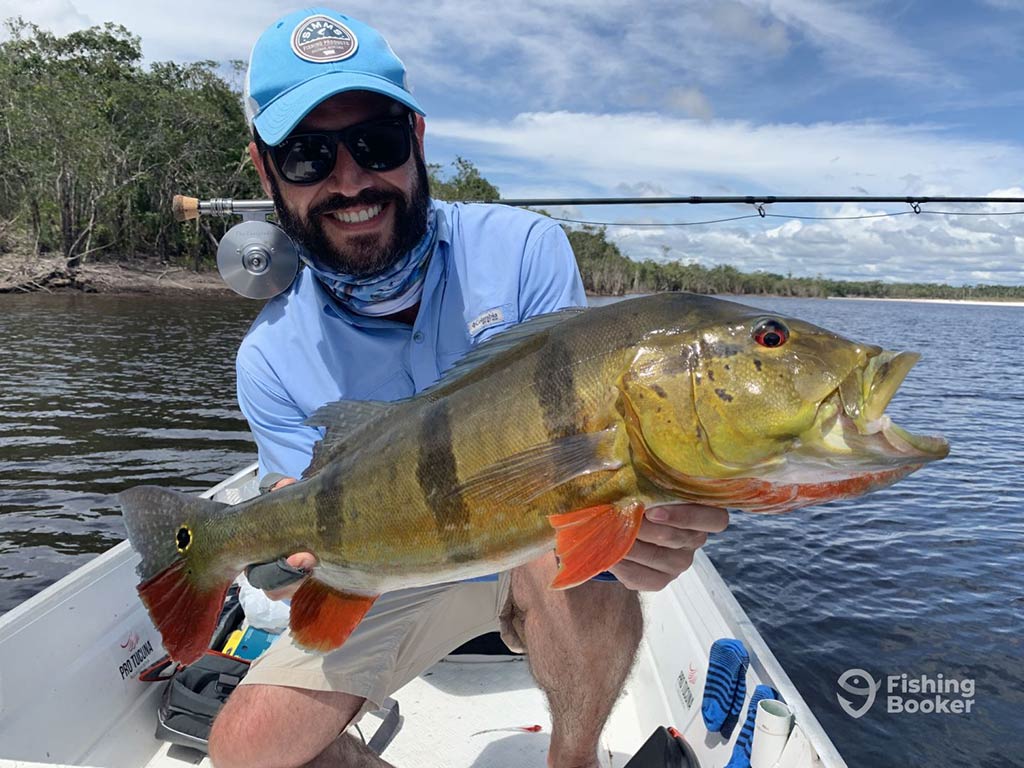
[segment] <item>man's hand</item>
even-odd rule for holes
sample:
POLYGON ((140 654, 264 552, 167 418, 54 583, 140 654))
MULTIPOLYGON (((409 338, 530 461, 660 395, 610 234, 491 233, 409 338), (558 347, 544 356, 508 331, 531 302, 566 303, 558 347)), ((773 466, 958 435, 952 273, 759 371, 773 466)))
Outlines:
MULTIPOLYGON (((306 552, 299 552, 291 555, 286 559, 287 564, 293 568, 309 573, 315 566, 317 561, 313 554, 306 552)), ((291 598, 302 584, 302 580, 301 579, 276 589, 263 589, 264 592, 269 599, 278 601, 291 598)), ((271 492, 295 483, 297 479, 289 477, 285 477, 278 480, 268 489, 271 492)), ((250 566, 250 570, 256 567, 276 566, 274 562, 250 566)))
MULTIPOLYGON (((308 573, 314 568, 317 562, 315 556, 307 552, 301 552, 290 555, 287 559, 288 565, 294 568, 299 569, 308 573)), ((300 579, 277 589, 269 589, 263 590, 267 597, 272 600, 281 600, 290 599, 297 591, 305 579, 300 579)))
POLYGON ((637 540, 624 558, 609 570, 627 588, 640 591, 660 591, 692 564, 695 551, 706 543, 708 533, 722 532, 727 526, 729 519, 727 510, 695 504, 671 504, 648 508, 639 530, 637 540))

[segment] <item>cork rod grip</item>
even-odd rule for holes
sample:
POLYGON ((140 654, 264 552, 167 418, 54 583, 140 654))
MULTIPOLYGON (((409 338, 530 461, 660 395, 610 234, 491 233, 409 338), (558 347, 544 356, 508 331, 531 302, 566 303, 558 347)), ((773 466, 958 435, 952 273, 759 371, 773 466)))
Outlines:
POLYGON ((181 195, 175 195, 172 200, 172 209, 175 220, 181 222, 192 220, 198 218, 200 214, 199 207, 199 199, 194 197, 188 197, 181 195))

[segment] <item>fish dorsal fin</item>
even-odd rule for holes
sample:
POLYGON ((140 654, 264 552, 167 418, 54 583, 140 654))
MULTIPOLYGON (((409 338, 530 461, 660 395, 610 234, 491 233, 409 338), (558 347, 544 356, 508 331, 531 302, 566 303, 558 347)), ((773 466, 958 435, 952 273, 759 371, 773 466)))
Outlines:
POLYGON ((445 371, 438 382, 421 392, 416 396, 437 397, 440 391, 477 370, 500 355, 515 350, 524 354, 533 349, 536 344, 543 341, 544 333, 565 320, 585 312, 586 307, 571 307, 548 313, 537 315, 498 333, 475 346, 445 371))
POLYGON ((307 479, 318 472, 325 466, 343 453, 351 436, 394 410, 401 402, 342 400, 327 404, 316 410, 304 423, 308 426, 319 426, 326 427, 326 432, 323 438, 314 445, 312 461, 303 473, 302 479, 307 479))

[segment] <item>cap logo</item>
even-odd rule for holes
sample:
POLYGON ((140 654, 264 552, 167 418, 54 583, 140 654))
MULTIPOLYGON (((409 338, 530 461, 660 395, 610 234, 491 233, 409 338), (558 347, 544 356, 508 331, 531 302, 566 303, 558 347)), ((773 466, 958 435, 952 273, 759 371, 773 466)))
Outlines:
POLYGON ((324 15, 315 15, 306 18, 295 27, 291 39, 291 45, 295 54, 304 60, 316 63, 326 63, 344 60, 355 54, 358 44, 355 34, 347 27, 336 20, 324 15))

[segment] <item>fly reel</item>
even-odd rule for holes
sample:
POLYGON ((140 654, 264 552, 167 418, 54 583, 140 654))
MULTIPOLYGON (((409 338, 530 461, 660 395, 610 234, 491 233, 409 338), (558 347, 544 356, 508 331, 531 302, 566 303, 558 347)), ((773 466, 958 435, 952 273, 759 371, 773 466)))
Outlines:
POLYGON ((285 291, 292 283, 299 269, 298 248, 282 229, 266 220, 266 216, 274 211, 273 202, 264 200, 236 201, 229 199, 214 199, 207 201, 177 195, 171 204, 177 221, 187 221, 202 215, 240 215, 243 220, 225 233, 218 246, 217 264, 221 277, 232 290, 245 297, 255 299, 269 299, 285 291))
POLYGON ((299 263, 297 248, 290 238, 277 226, 266 221, 242 221, 230 229, 221 239, 217 253, 217 265, 222 278, 230 288, 241 295, 252 299, 268 299, 281 293, 289 287, 297 274, 299 263))

